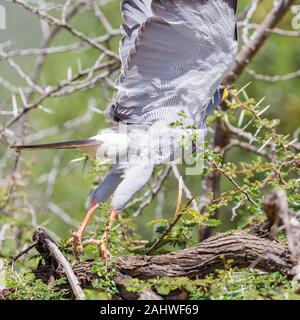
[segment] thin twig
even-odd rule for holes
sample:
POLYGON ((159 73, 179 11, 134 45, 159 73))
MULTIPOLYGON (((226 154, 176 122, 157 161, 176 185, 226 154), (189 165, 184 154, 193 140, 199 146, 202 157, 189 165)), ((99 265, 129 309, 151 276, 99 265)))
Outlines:
POLYGON ((20 257, 24 255, 34 248, 36 247, 37 243, 36 241, 35 243, 34 243, 25 249, 21 251, 18 255, 14 257, 12 261, 13 261, 13 263, 17 261, 20 257))
POLYGON ((239 191, 245 195, 249 202, 250 202, 254 205, 257 206, 257 204, 251 197, 248 193, 248 192, 243 189, 243 188, 239 186, 237 182, 224 170, 214 161, 211 159, 207 159, 209 163, 211 163, 214 168, 218 171, 222 173, 239 191))
POLYGON ((151 247, 146 253, 148 255, 150 254, 160 247, 162 242, 165 238, 171 231, 180 219, 183 213, 180 210, 182 200, 183 186, 183 180, 181 176, 178 187, 178 195, 176 204, 176 208, 173 220, 165 231, 155 242, 151 247))

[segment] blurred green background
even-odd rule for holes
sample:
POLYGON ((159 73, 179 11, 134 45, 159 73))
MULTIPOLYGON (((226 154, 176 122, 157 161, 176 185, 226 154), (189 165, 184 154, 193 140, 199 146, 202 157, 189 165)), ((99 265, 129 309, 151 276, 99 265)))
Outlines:
MULTIPOLYGON (((64 237, 69 234, 70 226, 66 225, 62 220, 48 210, 42 209, 43 200, 47 192, 47 176, 53 165, 53 161, 59 161, 59 172, 49 200, 61 208, 74 219, 81 220, 85 211, 85 200, 92 188, 94 175, 90 171, 91 163, 89 162, 83 171, 83 162, 70 163, 71 160, 79 157, 78 153, 71 151, 60 152, 50 151, 23 153, 22 169, 31 172, 32 176, 27 178, 25 185, 19 187, 28 194, 29 200, 33 207, 37 208, 39 221, 59 235, 64 237)), ((69 120, 79 117, 83 117, 89 104, 94 103, 98 109, 105 110, 114 92, 106 83, 94 89, 69 95, 65 97, 49 99, 42 105, 53 112, 48 114, 37 108, 28 115, 28 123, 27 136, 57 125, 60 130, 55 134, 49 135, 39 142, 84 138, 95 135, 102 128, 109 126, 107 119, 99 113, 95 113, 90 121, 70 131, 65 127, 69 120)), ((247 88, 249 96, 259 100, 265 96, 264 105, 272 105, 267 114, 268 118, 277 118, 281 119, 280 130, 286 134, 293 134, 300 126, 300 112, 299 103, 300 77, 287 81, 269 82, 257 80, 245 73, 235 85, 239 88, 251 81, 251 85, 247 88)), ((283 75, 300 69, 300 37, 287 37, 274 34, 269 39, 249 67, 258 73, 269 75, 283 75)), ((11 40, 14 48, 39 48, 43 40, 40 23, 37 17, 14 4, 4 1, 0 1, 1 5, 5 6, 7 11, 7 30, 0 30, 0 42, 11 40)), ((79 57, 83 68, 90 66, 99 57, 99 51, 95 49, 85 50, 51 55, 47 59, 40 82, 54 85, 59 80, 65 79, 69 68, 76 72, 79 57)), ((71 20, 71 24, 81 31, 90 36, 100 35, 105 32, 91 11, 84 11, 71 20)), ((167 217, 174 212, 177 189, 177 182, 171 177, 162 191, 165 199, 162 214, 167 217)), ((154 212, 158 212, 155 200, 152 205, 145 209, 144 214, 136 219, 139 231, 145 239, 151 238, 153 230, 145 226, 145 222, 154 218, 154 212)), ((117 29, 122 21, 119 9, 119 0, 103 1, 103 11, 113 26, 117 29)), ((25 85, 5 61, 0 61, 0 76, 19 86, 25 85)), ((259 24, 269 11, 271 7, 271 1, 262 1, 252 22, 259 24)), ((69 44, 78 41, 67 32, 63 31, 53 41, 52 46, 69 44)), ((0 108, 9 110, 11 106, 11 94, 0 86, 0 108)), ((14 59, 30 75, 35 61, 35 56, 14 59)), ((189 186, 198 195, 200 191, 201 177, 186 177, 189 186)), ((228 160, 245 161, 245 153, 235 148, 228 156, 228 160)), ((292 30, 291 22, 294 15, 290 12, 277 27, 288 30, 292 30)), ((224 222, 220 228, 224 230, 238 222, 229 223, 228 213, 225 209, 221 214, 224 222)), ((3 179, 15 165, 13 155, 11 151, 8 166, 2 171, 3 179)), ((0 141, 0 158, 7 156, 7 145, 0 141)), ((115 37, 109 44, 113 51, 118 52, 118 44, 119 38, 115 37)), ((239 15, 251 1, 245 0, 239 0, 239 15)), ((228 188, 226 181, 222 181, 222 189, 228 188)), ((1 115, 0 125, 8 118, 1 115)), ((300 0, 295 3, 300 5, 300 0)))

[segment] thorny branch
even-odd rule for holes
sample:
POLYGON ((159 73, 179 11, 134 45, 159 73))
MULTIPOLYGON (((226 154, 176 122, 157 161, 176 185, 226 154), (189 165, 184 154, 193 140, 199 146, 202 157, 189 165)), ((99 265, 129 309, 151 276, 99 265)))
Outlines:
MULTIPOLYGON (((17 5, 37 17, 48 26, 49 32, 45 34, 42 45, 38 48, 15 48, 13 43, 9 41, 0 44, 0 63, 9 66, 19 79, 20 84, 16 84, 0 74, 0 85, 7 94, 7 100, 1 103, 0 115, 3 120, 0 124, 0 138, 7 145, 25 139, 30 143, 58 133, 64 130, 67 136, 71 136, 82 125, 91 123, 94 114, 102 114, 103 110, 96 107, 95 102, 91 101, 85 114, 66 122, 61 126, 54 126, 34 133, 26 116, 36 109, 40 112, 51 112, 48 102, 55 98, 62 97, 68 97, 75 93, 101 86, 111 96, 111 88, 120 65, 119 57, 111 48, 111 41, 120 36, 120 30, 114 28, 102 9, 100 1, 93 0, 85 1, 63 1, 61 5, 46 4, 43 8, 41 0, 39 5, 32 5, 25 1, 19 0, 11 0, 17 5), (53 58, 75 52, 78 57, 77 69, 66 66, 67 77, 50 84, 44 80, 44 67, 49 57, 53 58), (79 16, 85 10, 94 15, 104 33, 95 35, 93 29, 90 34, 80 31, 71 20, 75 17, 79 16), (98 52, 99 57, 84 68, 82 67, 81 54, 93 50, 98 52), (30 56, 36 60, 31 74, 27 73, 22 62, 22 58, 30 56), (72 42, 65 44, 53 44, 56 37, 63 32, 72 36, 72 42), (60 14, 54 17, 49 13, 56 9, 60 14), (16 130, 20 124, 22 130, 16 130)), ((299 70, 282 76, 268 76, 259 74, 247 67, 254 58, 271 34, 276 34, 289 37, 299 37, 299 31, 284 30, 276 27, 294 2, 293 0, 283 0, 275 1, 272 9, 261 24, 253 23, 253 19, 261 1, 252 1, 239 22, 241 30, 243 45, 237 56, 235 65, 232 72, 224 81, 229 84, 233 84, 245 71, 257 79, 271 81, 284 81, 300 76, 299 70)), ((222 137, 222 141, 215 139, 215 147, 224 157, 234 146, 273 161, 272 140, 262 147, 257 140, 257 136, 244 128, 232 124, 228 118, 224 117, 220 120, 214 136, 222 137)), ((220 173, 226 177, 245 198, 253 205, 257 205, 246 190, 239 185, 234 178, 212 160, 216 175, 212 177, 213 183, 207 183, 204 178, 206 189, 203 193, 202 201, 196 200, 186 184, 182 180, 182 190, 194 209, 204 210, 209 202, 216 202, 220 197, 218 190, 220 173), (215 194, 211 200, 210 193, 215 194)), ((163 187, 172 171, 176 180, 180 182, 180 175, 177 166, 169 166, 155 174, 153 184, 146 190, 142 197, 133 201, 130 206, 136 208, 134 216, 139 215, 145 208, 151 204, 163 187)), ((8 204, 16 193, 15 185, 24 184, 25 178, 20 169, 20 162, 24 161, 20 155, 16 155, 15 167, 9 178, 2 179, 3 185, 9 184, 9 197, 3 208, 6 209, 8 204)), ((46 191, 45 196, 50 199, 57 177, 58 160, 56 158, 48 175, 41 176, 37 179, 46 191)), ((66 223, 72 226, 77 226, 77 222, 73 219, 63 210, 47 199, 45 207, 56 214, 66 223)), ((25 197, 24 201, 18 200, 19 207, 25 206, 32 216, 32 224, 36 227, 35 211, 30 205, 30 201, 25 197)), ((11 155, 8 150, 0 161, 1 174, 9 166, 11 155)), ((10 226, 5 223, 1 229, 0 246, 10 226)), ((178 221, 181 213, 177 213, 169 228, 168 233, 178 221)), ((299 150, 298 139, 286 148, 299 150)), ((288 231, 295 222, 292 218, 288 223, 285 215, 286 222, 288 231)), ((69 172, 70 168, 65 168, 60 175, 63 176, 69 172)), ((274 171, 266 180, 279 173, 274 171)), ((237 210, 241 204, 237 203, 233 209, 237 210)), ((165 234, 156 246, 164 239, 165 234)), ((291 160, 292 166, 297 164, 291 160)), ((252 115, 257 118, 257 113, 252 115)))
POLYGON ((296 0, 280 0, 274 2, 274 6, 270 12, 266 17, 262 24, 259 25, 254 34, 249 42, 244 45, 238 54, 236 58, 236 62, 234 68, 225 80, 226 83, 234 83, 244 71, 247 66, 252 60, 261 48, 265 42, 271 34, 271 30, 277 26, 280 21, 288 11, 295 1, 296 0))
MULTIPOLYGON (((254 33, 249 37, 249 30, 254 27, 251 24, 251 19, 258 7, 260 1, 252 1, 251 3, 239 22, 239 26, 242 28, 241 32, 243 36, 244 44, 237 55, 234 67, 230 73, 223 82, 228 85, 234 84, 244 72, 248 66, 252 61, 263 46, 278 24, 292 6, 295 1, 293 0, 283 0, 273 1, 273 5, 272 9, 267 15, 262 23, 256 26, 254 33)), ((228 151, 234 146, 239 146, 250 152, 259 153, 263 152, 262 156, 266 156, 261 148, 256 148, 249 144, 242 143, 234 144, 231 138, 231 132, 246 138, 251 137, 249 141, 254 141, 255 139, 251 133, 246 132, 245 128, 242 129, 236 128, 229 123, 226 124, 226 127, 218 120, 214 136, 214 141, 213 145, 214 149, 221 152, 224 160, 228 151)), ((202 196, 202 202, 201 210, 206 206, 209 200, 207 195, 213 194, 213 200, 220 196, 220 176, 217 169, 203 179, 202 184, 206 189, 202 196)), ((200 240, 209 237, 212 231, 206 228, 200 231, 200 240)), ((222 106, 223 111, 229 108, 226 104, 222 106)), ((219 216, 217 209, 215 212, 215 217, 219 216)))

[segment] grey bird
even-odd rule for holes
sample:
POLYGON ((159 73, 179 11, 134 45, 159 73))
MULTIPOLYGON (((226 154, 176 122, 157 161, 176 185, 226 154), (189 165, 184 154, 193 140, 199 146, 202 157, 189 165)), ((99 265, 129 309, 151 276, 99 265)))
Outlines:
POLYGON ((95 152, 113 163, 111 170, 91 196, 91 206, 78 231, 73 234, 72 243, 75 252, 82 249, 82 240, 83 234, 98 205, 105 202, 112 195, 111 205, 112 212, 102 239, 89 241, 97 244, 102 257, 106 259, 111 257, 107 247, 111 227, 118 214, 134 196, 150 179, 155 165, 177 160, 181 153, 180 139, 190 135, 192 129, 200 133, 205 129, 206 118, 220 103, 226 94, 226 88, 220 85, 222 80, 233 66, 237 49, 237 33, 235 15, 238 0, 220 0, 216 1, 200 0, 122 0, 121 8, 125 23, 121 28, 123 37, 120 43, 121 74, 116 84, 117 95, 109 108, 109 115, 114 123, 113 127, 102 131, 96 136, 85 140, 63 142, 40 145, 31 145, 13 146, 16 150, 25 149, 76 149, 95 152))

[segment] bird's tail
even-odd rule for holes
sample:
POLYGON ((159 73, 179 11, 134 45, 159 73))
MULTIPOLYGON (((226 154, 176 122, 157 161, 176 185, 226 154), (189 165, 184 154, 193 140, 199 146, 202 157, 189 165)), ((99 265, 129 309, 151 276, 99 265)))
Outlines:
POLYGON ((97 149, 101 144, 101 142, 95 139, 84 139, 86 140, 81 140, 69 141, 53 143, 44 144, 28 145, 17 145, 11 146, 11 148, 17 150, 17 151, 25 149, 29 150, 42 149, 76 149, 84 151, 96 151, 97 149))

